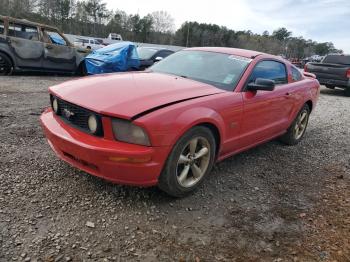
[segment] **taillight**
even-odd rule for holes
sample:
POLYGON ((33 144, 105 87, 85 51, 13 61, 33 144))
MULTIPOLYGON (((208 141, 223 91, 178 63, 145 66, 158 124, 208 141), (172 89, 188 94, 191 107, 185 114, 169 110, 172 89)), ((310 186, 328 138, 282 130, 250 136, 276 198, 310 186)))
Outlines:
POLYGON ((349 78, 350 78, 350 69, 348 69, 346 73, 346 77, 349 78))
POLYGON ((305 64, 304 67, 304 72, 307 72, 307 64, 305 64))

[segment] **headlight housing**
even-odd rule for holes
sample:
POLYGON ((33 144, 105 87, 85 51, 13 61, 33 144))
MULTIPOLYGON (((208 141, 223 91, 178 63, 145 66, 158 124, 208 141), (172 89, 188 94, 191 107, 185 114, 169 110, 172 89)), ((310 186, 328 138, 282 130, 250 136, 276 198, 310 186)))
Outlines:
POLYGON ((136 125, 129 121, 120 119, 112 119, 112 125, 114 136, 116 140, 129 143, 142 145, 146 146, 150 146, 150 143, 148 135, 142 127, 136 125))

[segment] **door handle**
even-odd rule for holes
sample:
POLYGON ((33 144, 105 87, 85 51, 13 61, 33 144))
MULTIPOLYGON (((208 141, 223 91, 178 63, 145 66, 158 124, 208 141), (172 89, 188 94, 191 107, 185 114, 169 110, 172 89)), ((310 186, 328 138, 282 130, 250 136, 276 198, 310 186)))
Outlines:
POLYGON ((47 48, 45 49, 53 49, 53 47, 49 45, 45 47, 47 48))
POLYGON ((288 92, 285 94, 286 99, 287 98, 291 98, 292 96, 292 94, 288 92))

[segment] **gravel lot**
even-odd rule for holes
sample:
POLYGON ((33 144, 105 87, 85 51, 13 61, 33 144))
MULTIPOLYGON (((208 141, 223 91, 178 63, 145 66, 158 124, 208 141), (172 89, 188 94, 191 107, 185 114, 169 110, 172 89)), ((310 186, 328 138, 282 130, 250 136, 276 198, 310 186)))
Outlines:
POLYGON ((0 77, 0 261, 253 261, 350 261, 350 98, 343 96, 343 91, 322 88, 320 101, 311 118, 307 133, 302 143, 294 147, 284 146, 276 140, 228 159, 216 165, 213 172, 198 192, 184 199, 172 199, 156 188, 143 189, 114 185, 75 169, 57 158, 46 143, 38 119, 42 109, 49 104, 47 87, 70 78, 65 77, 40 76, 0 77))

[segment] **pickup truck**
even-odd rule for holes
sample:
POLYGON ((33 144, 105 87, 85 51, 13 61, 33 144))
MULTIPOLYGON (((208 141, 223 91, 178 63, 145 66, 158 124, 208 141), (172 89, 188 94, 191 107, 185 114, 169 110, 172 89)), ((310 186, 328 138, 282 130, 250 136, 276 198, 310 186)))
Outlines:
POLYGON ((345 95, 350 97, 350 55, 327 55, 320 63, 316 63, 310 62, 305 65, 304 70, 306 72, 312 73, 316 75, 317 80, 328 88, 333 89, 337 87, 341 88, 345 90, 345 95))
POLYGON ((105 47, 105 46, 101 44, 98 40, 94 39, 80 38, 74 42, 74 46, 79 47, 85 48, 89 50, 96 50, 105 47))

